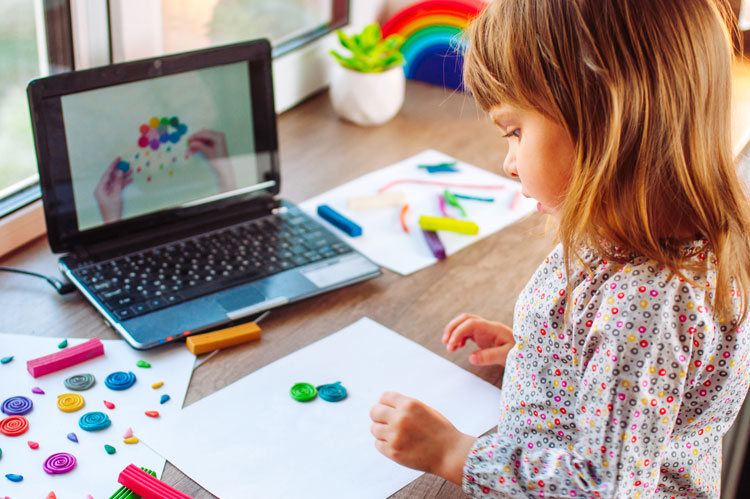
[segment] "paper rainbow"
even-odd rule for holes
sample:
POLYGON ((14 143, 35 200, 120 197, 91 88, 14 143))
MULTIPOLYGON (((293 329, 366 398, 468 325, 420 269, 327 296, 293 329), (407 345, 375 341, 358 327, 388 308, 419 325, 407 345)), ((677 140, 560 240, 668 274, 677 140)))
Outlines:
POLYGON ((418 2, 399 11, 383 25, 383 37, 397 32, 406 39, 401 49, 405 61, 404 70, 407 78, 426 82, 457 89, 462 87, 463 50, 465 42, 461 36, 463 31, 469 24, 489 4, 488 0, 427 0, 418 2))

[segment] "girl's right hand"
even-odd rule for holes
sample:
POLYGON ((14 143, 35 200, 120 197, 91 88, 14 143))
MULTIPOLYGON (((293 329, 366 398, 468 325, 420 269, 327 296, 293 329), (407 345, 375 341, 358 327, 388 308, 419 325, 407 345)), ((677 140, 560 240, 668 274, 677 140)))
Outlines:
POLYGON ((490 365, 497 364, 504 366, 509 351, 515 344, 511 328, 499 322, 491 322, 476 315, 464 313, 451 320, 445 328, 442 341, 450 353, 464 346, 466 341, 470 339, 476 343, 479 348, 470 355, 469 360, 473 365, 490 365))

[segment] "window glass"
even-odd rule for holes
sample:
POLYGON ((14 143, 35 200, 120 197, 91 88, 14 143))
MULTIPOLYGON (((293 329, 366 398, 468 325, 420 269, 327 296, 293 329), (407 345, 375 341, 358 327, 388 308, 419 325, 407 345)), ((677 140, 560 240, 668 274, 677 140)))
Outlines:
POLYGON ((0 4, 0 79, 0 198, 14 187, 36 176, 36 160, 25 88, 30 79, 40 74, 40 68, 34 2, 27 0, 3 0, 0 4))
POLYGON ((304 34, 324 29, 332 21, 334 0, 162 0, 162 13, 163 47, 165 53, 176 52, 241 41, 253 38, 269 38, 275 48, 304 34))

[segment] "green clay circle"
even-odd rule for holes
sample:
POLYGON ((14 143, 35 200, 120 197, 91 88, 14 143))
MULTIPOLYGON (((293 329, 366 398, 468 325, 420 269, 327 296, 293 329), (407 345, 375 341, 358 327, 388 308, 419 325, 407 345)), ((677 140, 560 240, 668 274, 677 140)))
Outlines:
POLYGON ((290 394, 292 398, 298 401, 303 402, 309 401, 315 398, 317 394, 316 388, 312 385, 308 383, 297 383, 292 386, 290 390, 290 394))

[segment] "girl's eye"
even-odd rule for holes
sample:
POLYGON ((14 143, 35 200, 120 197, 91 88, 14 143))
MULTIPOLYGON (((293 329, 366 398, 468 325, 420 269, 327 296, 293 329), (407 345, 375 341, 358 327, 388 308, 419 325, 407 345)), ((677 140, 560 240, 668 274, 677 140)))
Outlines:
POLYGON ((504 135, 503 134, 503 138, 509 138, 513 137, 520 138, 520 128, 515 128, 517 129, 512 130, 508 133, 504 135))

